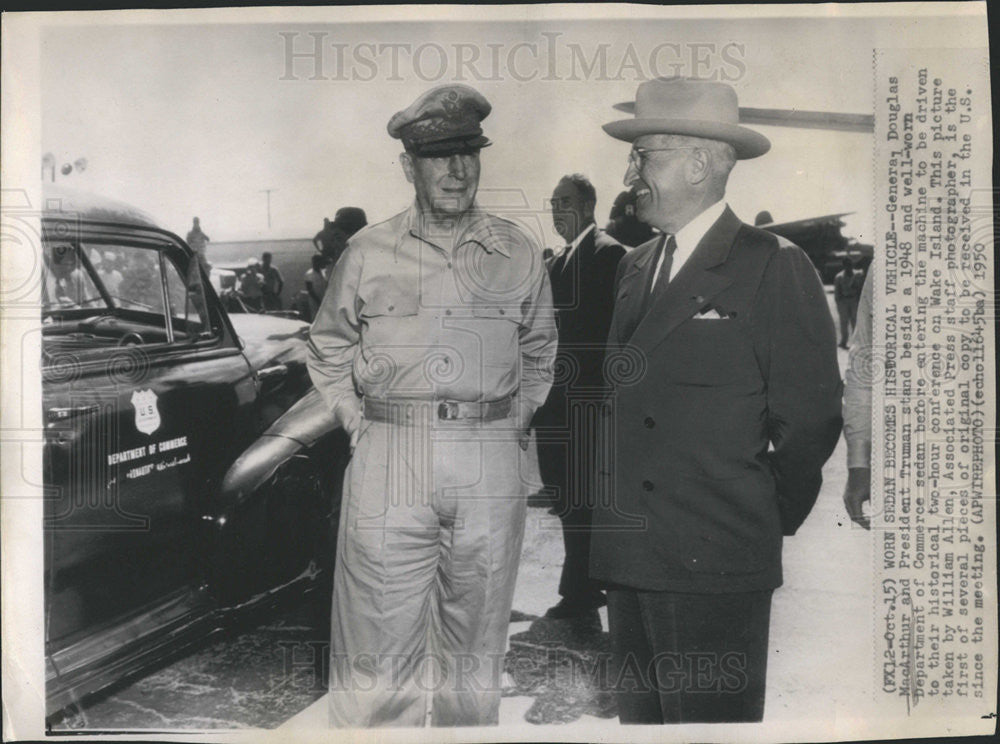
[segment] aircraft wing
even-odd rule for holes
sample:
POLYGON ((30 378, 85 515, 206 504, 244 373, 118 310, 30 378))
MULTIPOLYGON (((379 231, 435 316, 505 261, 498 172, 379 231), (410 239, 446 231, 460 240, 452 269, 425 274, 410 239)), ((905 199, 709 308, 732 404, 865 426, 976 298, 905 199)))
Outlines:
MULTIPOLYGON (((839 131, 874 133, 874 115, 850 113, 745 107, 739 107, 739 120, 741 124, 765 125, 812 129, 823 129, 839 131)), ((633 101, 614 104, 613 108, 628 114, 635 114, 635 105, 633 101)))
POLYGON ((798 220, 781 223, 770 223, 757 225, 759 228, 773 232, 780 232, 787 231, 791 232, 813 228, 826 225, 841 227, 845 224, 840 218, 854 213, 852 212, 847 212, 807 218, 798 220))

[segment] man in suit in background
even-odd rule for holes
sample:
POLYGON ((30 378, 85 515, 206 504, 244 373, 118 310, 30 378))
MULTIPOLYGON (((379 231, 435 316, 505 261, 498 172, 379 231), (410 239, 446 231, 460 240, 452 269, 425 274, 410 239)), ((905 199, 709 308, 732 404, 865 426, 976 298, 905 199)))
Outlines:
POLYGON ((637 188, 637 216, 663 233, 629 253, 619 266, 608 354, 629 352, 636 362, 627 378, 616 379, 607 409, 609 459, 597 476, 604 483, 595 509, 591 551, 591 577, 607 582, 610 633, 620 718, 623 723, 760 721, 763 717, 771 594, 781 583, 781 536, 793 534, 812 508, 822 483, 821 469, 839 439, 841 411, 835 332, 820 279, 806 255, 790 242, 741 222, 725 203, 726 181, 737 160, 762 156, 771 146, 764 136, 738 125, 738 103, 734 89, 722 83, 675 78, 653 80, 638 86, 635 118, 604 125, 609 135, 633 143, 625 181, 637 188))
POLYGON ((548 264, 559 335, 555 385, 535 418, 540 473, 546 489, 555 491, 555 509, 562 523, 565 557, 559 586, 560 602, 548 610, 545 616, 556 619, 587 617, 599 623, 597 608, 606 604, 606 597, 588 576, 591 514, 593 503, 592 481, 596 446, 594 422, 604 395, 602 369, 605 346, 614 305, 613 280, 624 249, 595 225, 596 191, 588 179, 581 174, 564 175, 555 188, 551 202, 555 230, 568 244, 548 264))
POLYGON ((854 269, 853 261, 848 257, 844 257, 842 264, 842 269, 834 278, 834 295, 841 333, 839 347, 848 350, 848 340, 857 324, 857 311, 864 282, 864 274, 854 269))

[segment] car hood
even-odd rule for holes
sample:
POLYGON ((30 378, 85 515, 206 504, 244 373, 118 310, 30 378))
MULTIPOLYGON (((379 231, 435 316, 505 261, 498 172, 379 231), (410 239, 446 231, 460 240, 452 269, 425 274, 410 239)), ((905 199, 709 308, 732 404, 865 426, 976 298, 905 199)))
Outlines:
POLYGON ((306 343, 309 325, 302 321, 259 314, 233 313, 229 318, 238 336, 243 342, 245 356, 255 370, 278 363, 295 363, 306 364, 306 343))

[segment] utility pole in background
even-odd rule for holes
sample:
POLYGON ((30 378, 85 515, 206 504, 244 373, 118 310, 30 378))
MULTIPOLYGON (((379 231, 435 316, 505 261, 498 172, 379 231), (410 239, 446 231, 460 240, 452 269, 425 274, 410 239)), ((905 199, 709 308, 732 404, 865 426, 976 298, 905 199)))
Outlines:
POLYGON ((261 192, 266 194, 267 206, 267 225, 269 230, 271 227, 271 219, 270 200, 270 196, 272 192, 278 189, 269 189, 262 189, 261 192))

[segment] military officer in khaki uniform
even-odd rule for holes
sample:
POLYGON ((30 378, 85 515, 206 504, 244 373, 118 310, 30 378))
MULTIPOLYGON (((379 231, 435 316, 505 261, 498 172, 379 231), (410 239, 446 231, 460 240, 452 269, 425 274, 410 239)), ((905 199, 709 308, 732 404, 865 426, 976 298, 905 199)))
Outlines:
POLYGON ((311 331, 309 366, 313 381, 352 439, 355 453, 345 478, 334 583, 331 654, 331 724, 343 727, 497 724, 506 636, 524 525, 526 490, 519 473, 531 415, 548 394, 557 342, 550 288, 539 249, 516 225, 483 212, 475 202, 480 170, 479 150, 489 144, 480 124, 492 109, 486 98, 468 86, 452 85, 432 89, 389 120, 388 134, 403 141, 402 168, 417 197, 410 208, 355 235, 337 265, 311 331))

